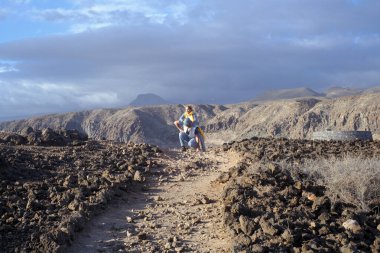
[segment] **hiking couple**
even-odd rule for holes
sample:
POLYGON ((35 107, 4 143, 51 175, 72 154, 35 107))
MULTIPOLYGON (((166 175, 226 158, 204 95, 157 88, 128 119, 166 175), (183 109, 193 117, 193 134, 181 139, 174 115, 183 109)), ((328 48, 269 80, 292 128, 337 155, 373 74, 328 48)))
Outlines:
POLYGON ((195 149, 199 152, 206 150, 205 145, 204 139, 204 134, 202 130, 199 126, 198 118, 196 114, 193 110, 192 106, 188 105, 190 106, 186 106, 186 112, 182 114, 178 121, 173 122, 180 132, 179 134, 179 138, 182 150, 182 151, 186 151, 187 146, 191 147, 195 149))

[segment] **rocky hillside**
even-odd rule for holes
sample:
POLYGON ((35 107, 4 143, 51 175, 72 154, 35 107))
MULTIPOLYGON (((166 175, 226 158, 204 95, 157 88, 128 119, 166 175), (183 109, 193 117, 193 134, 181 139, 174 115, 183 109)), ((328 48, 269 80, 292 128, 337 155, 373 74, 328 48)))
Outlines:
MULTIPOLYGON (((380 93, 369 93, 356 96, 341 97, 332 99, 322 98, 303 98, 258 102, 253 101, 240 104, 224 105, 198 105, 194 106, 206 131, 208 144, 218 144, 255 136, 264 137, 310 138, 313 132, 329 128, 333 130, 369 130, 374 132, 376 139, 380 130, 380 93)), ((81 132, 87 133, 90 138, 99 140, 103 139, 121 141, 132 141, 138 143, 144 142, 162 146, 174 146, 178 145, 177 129, 173 126, 173 121, 179 118, 184 111, 184 105, 161 105, 160 106, 130 107, 119 109, 103 109, 72 113, 52 115, 18 121, 0 123, 0 130, 6 131, 21 132, 25 127, 30 126, 34 129, 50 128, 55 129, 61 128, 70 129, 75 129, 81 132)))

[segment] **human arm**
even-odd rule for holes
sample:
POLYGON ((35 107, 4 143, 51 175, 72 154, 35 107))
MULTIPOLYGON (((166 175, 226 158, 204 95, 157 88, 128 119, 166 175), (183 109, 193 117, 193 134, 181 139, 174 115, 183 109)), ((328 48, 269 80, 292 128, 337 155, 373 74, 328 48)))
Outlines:
POLYGON ((180 118, 178 119, 180 120, 175 121, 174 124, 180 132, 183 132, 183 128, 184 114, 182 114, 180 118))
POLYGON ((183 132, 182 125, 181 125, 179 120, 178 120, 174 122, 174 124, 179 131, 182 132, 183 132))
POLYGON ((193 115, 193 122, 194 126, 199 126, 199 122, 197 114, 194 112, 193 115))

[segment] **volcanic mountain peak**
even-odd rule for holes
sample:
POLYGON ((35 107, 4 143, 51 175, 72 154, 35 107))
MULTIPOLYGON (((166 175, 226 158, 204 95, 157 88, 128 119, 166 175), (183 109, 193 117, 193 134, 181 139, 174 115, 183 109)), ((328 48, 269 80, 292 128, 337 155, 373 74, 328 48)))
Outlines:
POLYGON ((140 94, 128 105, 135 106, 140 106, 153 105, 157 105, 168 104, 170 103, 158 95, 151 93, 147 93, 145 94, 140 94))

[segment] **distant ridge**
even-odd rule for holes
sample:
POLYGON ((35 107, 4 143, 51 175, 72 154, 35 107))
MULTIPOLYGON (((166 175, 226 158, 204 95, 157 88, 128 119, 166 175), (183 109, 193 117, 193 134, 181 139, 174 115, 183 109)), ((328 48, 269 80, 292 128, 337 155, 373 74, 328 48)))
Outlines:
POLYGON ((362 92, 364 93, 376 93, 380 92, 380 86, 374 86, 370 88, 367 88, 367 89, 362 92))
POLYGON ((349 96, 358 95, 362 93, 363 91, 359 89, 355 89, 342 87, 331 87, 326 90, 325 95, 328 98, 333 98, 345 96, 349 96))
POLYGON ((255 100, 269 100, 288 99, 304 97, 323 97, 323 94, 321 94, 309 88, 303 87, 299 88, 289 89, 281 89, 268 91, 257 97, 255 100))
POLYGON ((140 94, 128 105, 133 106, 140 106, 155 105, 159 105, 170 104, 170 103, 161 97, 155 94, 151 93, 148 93, 144 94, 140 94))
MULTIPOLYGON (((256 136, 261 137, 284 137, 294 139, 310 138, 313 132, 328 129, 335 131, 372 131, 374 139, 379 139, 380 133, 378 122, 380 122, 380 92, 372 92, 358 95, 334 98, 318 97, 309 97, 263 101, 259 102, 255 101, 245 102, 240 104, 218 105, 192 105, 197 113, 201 124, 205 129, 207 145, 218 145, 223 143, 256 136)), ((0 122, 0 130, 20 133, 29 126, 36 130, 48 127, 55 129, 75 129, 86 134, 91 138, 97 140, 104 139, 124 142, 129 141, 136 143, 146 143, 158 145, 162 147, 178 147, 179 143, 178 136, 178 130, 172 123, 179 118, 185 109, 183 105, 172 104, 170 105, 162 105, 129 107, 120 109, 102 109, 43 116, 18 121, 0 122)))

